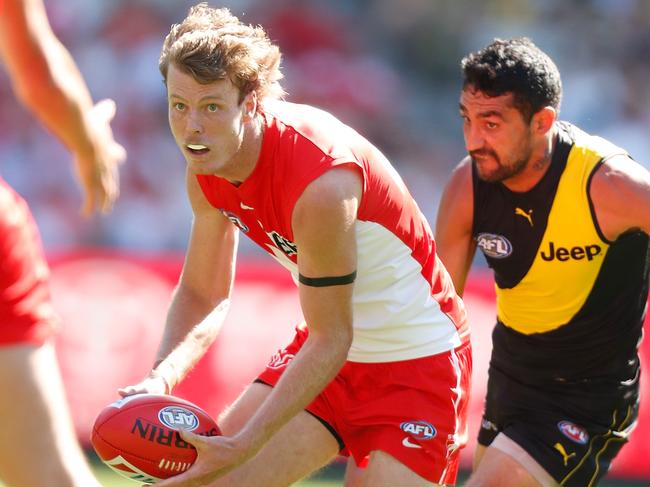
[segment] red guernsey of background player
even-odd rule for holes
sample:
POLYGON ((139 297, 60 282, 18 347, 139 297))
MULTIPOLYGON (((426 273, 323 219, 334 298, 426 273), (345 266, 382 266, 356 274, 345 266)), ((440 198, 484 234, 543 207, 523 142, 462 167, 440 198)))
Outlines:
MULTIPOLYGON (((3 423, 0 438, 0 483, 8 487, 46 486, 51 487, 101 487, 93 475, 76 440, 53 345, 58 319, 52 305, 49 287, 49 272, 36 225, 26 201, 0 177, 0 417, 3 423)), ((103 100, 94 104, 86 84, 69 52, 52 31, 42 0, 0 0, 0 59, 9 75, 16 95, 22 103, 71 153, 78 182, 84 193, 84 213, 89 215, 94 211, 110 211, 119 192, 118 165, 125 157, 125 149, 114 140, 110 124, 115 112, 113 100, 103 100)), ((28 178, 36 182, 47 178, 47 174, 34 174, 33 168, 28 178)), ((57 171, 55 158, 47 157, 53 171, 57 171)), ((27 160, 23 170, 30 171, 27 160)), ((3 114, 10 115, 3 105, 3 114)))

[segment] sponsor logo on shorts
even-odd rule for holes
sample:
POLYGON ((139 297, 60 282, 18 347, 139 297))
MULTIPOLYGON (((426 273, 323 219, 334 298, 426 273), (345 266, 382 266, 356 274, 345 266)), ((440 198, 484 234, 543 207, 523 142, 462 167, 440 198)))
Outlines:
POLYGON ((496 425, 492 422, 486 419, 482 419, 481 424, 481 428, 486 430, 493 431, 498 431, 498 429, 496 425))
POLYGON ((425 421, 411 421, 400 423, 400 429, 409 435, 402 441, 403 446, 411 448, 420 448, 422 447, 418 444, 423 441, 427 441, 432 439, 436 436, 437 432, 433 425, 425 421))
POLYGON ((436 436, 437 432, 433 425, 425 421, 408 421, 400 424, 400 429, 409 435, 402 440, 402 445, 409 448, 423 448, 419 443, 423 441, 427 441, 432 439, 436 436))
POLYGON ((589 439, 589 435, 585 429, 569 421, 564 420, 559 422, 557 426, 561 433, 574 442, 580 444, 586 444, 589 439))
POLYGON ((175 430, 194 431, 199 425, 199 421, 197 416, 190 410, 176 406, 169 406, 162 409, 158 412, 158 418, 160 422, 171 429, 175 430))
POLYGON ((420 441, 425 441, 433 439, 436 436, 437 432, 433 425, 427 422, 423 421, 411 421, 401 423, 400 427, 403 431, 407 433, 412 437, 420 441))
POLYGON ((487 233, 482 233, 477 236, 477 245, 483 252, 486 256, 498 259, 505 258, 511 254, 513 249, 512 245, 506 237, 499 235, 487 233))
POLYGON ((568 453, 567 453, 564 447, 561 443, 557 442, 554 446, 555 449, 562 455, 565 467, 568 466, 568 463, 570 459, 576 456, 576 452, 568 453))
POLYGON ((402 441, 402 445, 409 448, 417 448, 421 449, 423 447, 416 443, 414 443, 412 442, 409 437, 405 437, 402 441))

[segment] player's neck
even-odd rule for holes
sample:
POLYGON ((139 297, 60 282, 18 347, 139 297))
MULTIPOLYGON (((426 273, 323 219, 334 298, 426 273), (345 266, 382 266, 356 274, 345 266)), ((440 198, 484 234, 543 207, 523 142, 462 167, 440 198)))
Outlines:
POLYGON ((233 185, 240 186, 254 171, 257 166, 260 157, 264 132, 263 124, 261 119, 258 115, 254 121, 244 127, 244 134, 242 144, 237 156, 238 161, 237 166, 238 170, 236 176, 227 178, 233 185))
POLYGON ((530 158, 522 171, 512 177, 507 179, 502 182, 507 188, 514 192, 527 192, 537 185, 544 176, 550 167, 552 160, 552 156, 556 141, 556 130, 554 127, 539 143, 534 149, 530 158))

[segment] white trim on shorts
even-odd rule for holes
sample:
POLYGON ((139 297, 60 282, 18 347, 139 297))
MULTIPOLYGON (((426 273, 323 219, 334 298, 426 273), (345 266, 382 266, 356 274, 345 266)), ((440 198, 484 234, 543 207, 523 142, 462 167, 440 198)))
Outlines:
POLYGON ((557 487, 559 485, 551 475, 527 452, 517 443, 503 433, 499 433, 489 446, 495 448, 511 457, 525 468, 531 476, 539 482, 542 487, 557 487))

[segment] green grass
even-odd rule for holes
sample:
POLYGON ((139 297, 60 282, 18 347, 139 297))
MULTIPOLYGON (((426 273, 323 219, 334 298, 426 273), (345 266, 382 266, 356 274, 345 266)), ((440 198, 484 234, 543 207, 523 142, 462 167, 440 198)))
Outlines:
MULTIPOLYGON (((324 469, 312 478, 298 483, 293 487, 340 487, 344 483, 342 482, 344 467, 342 464, 335 464, 324 469)), ((116 474, 100 462, 94 454, 90 454, 90 460, 97 477, 104 487, 138 487, 143 484, 137 483, 124 478, 116 474)), ((638 481, 606 480, 599 485, 599 487, 648 487, 650 484, 648 481, 638 481)), ((458 486, 462 486, 467 477, 467 473, 460 473, 458 486)), ((0 480, 0 487, 5 487, 5 486, 0 480)))
MULTIPOLYGON (((327 468, 312 478, 295 484, 295 487, 338 487, 342 486, 343 466, 339 464, 327 468)), ((127 479, 123 479, 103 465, 93 462, 98 477, 104 487, 138 487, 139 484, 127 479)), ((648 481, 627 482, 619 480, 607 480, 600 483, 599 487, 648 487, 650 484, 648 481)), ((456 486, 461 486, 467 477, 466 473, 459 475, 459 481, 456 486)))

